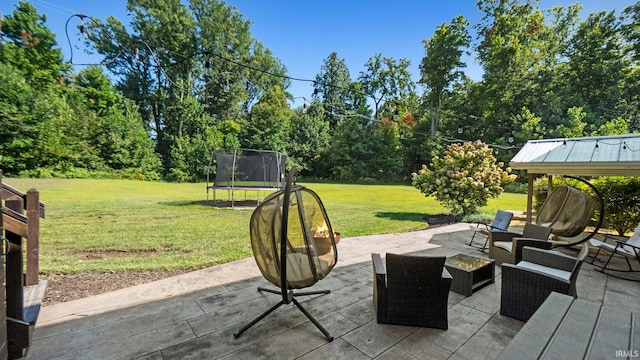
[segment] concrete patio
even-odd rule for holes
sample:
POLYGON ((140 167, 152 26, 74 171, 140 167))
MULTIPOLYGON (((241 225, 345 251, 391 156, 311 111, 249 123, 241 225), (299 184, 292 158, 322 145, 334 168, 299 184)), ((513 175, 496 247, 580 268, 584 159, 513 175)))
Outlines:
MULTIPOLYGON (((373 311, 371 253, 410 253, 447 256, 463 253, 487 257, 467 244, 472 234, 468 224, 460 223, 407 233, 345 238, 338 244, 339 262, 330 275, 311 289, 331 289, 330 295, 299 298, 307 309, 336 339, 329 343, 319 330, 292 304, 281 307, 237 339, 231 334, 280 300, 278 296, 257 291, 256 286, 270 286, 261 275, 252 258, 213 267, 139 286, 43 308, 40 312, 33 344, 26 359, 358 359, 495 359, 525 323, 499 315, 501 281, 500 268, 496 266, 496 281, 467 297, 451 291, 449 297, 449 330, 442 330, 377 324, 373 311)), ((640 310, 640 286, 635 282, 613 278, 596 271, 592 265, 584 264, 578 279, 578 296, 586 300, 640 310)))

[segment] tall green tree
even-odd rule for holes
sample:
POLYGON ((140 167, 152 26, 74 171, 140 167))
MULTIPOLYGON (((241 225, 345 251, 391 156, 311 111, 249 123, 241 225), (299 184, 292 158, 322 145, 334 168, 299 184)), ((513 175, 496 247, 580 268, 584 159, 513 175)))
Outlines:
MULTIPOLYGON (((568 108, 573 107, 576 103, 570 103, 573 93, 568 82, 567 70, 568 71, 567 57, 569 46, 569 40, 579 24, 579 14, 582 9, 581 4, 577 3, 566 7, 557 6, 545 12, 546 18, 544 24, 539 29, 537 35, 538 40, 536 44, 540 57, 530 70, 534 84, 529 95, 530 100, 525 101, 524 106, 535 115, 544 119, 544 125, 550 129, 565 123, 568 108)), ((520 125, 516 122, 514 126, 516 131, 520 125)))
POLYGON ((420 65, 421 78, 419 82, 423 84, 428 90, 427 97, 431 106, 434 110, 431 125, 431 137, 435 137, 440 120, 440 115, 444 93, 450 88, 453 82, 462 78, 463 74, 460 69, 466 67, 466 63, 462 62, 462 56, 465 52, 465 50, 470 44, 471 38, 467 29, 468 21, 460 15, 451 20, 451 24, 443 24, 438 26, 433 36, 429 39, 423 40, 425 50, 425 54, 420 65))
POLYGON ((192 0, 187 3, 177 0, 129 0, 127 6, 132 18, 129 30, 114 18, 108 18, 105 26, 99 22, 91 28, 91 35, 97 51, 105 56, 105 65, 119 78, 119 87, 127 97, 136 101, 150 134, 154 137, 167 174, 176 179, 192 179, 208 162, 208 157, 200 154, 223 144, 239 144, 237 127, 249 127, 249 112, 268 89, 277 86, 284 90, 290 84, 285 76, 286 68, 258 41, 251 36, 249 22, 232 6, 218 0, 192 0), (218 135, 226 140, 219 142, 218 135))
POLYGON ((630 129, 640 130, 640 107, 636 105, 640 102, 640 81, 636 80, 640 78, 640 1, 624 9, 622 16, 622 24, 621 28, 625 41, 625 54, 628 58, 630 63, 630 70, 628 75, 625 80, 625 88, 627 91, 629 108, 634 110, 629 111, 630 125, 630 129))
POLYGON ((162 172, 160 160, 155 151, 155 145, 148 134, 133 101, 124 98, 111 84, 109 79, 100 66, 89 66, 78 73, 73 79, 73 87, 81 96, 82 106, 78 104, 77 108, 84 107, 91 113, 85 115, 92 119, 87 124, 89 131, 89 144, 97 152, 107 168, 115 170, 122 170, 130 176, 151 180, 159 179, 162 172))
POLYGON ((31 110, 33 103, 37 96, 37 92, 27 83, 21 72, 12 65, 0 61, 0 157, 1 155, 0 166, 6 175, 12 175, 35 167, 37 154, 32 152, 38 141, 38 126, 39 120, 32 115, 31 110))
POLYGON ((291 120, 293 114, 286 101, 286 95, 277 85, 269 91, 264 93, 259 102, 253 106, 249 115, 249 122, 245 128, 244 141, 243 146, 249 148, 263 150, 270 150, 284 152, 287 148, 288 144, 291 120))
POLYGON ((120 106, 124 100, 120 93, 112 86, 110 79, 106 76, 101 67, 95 66, 89 66, 78 73, 73 79, 73 83, 84 96, 86 100, 85 105, 90 109, 98 113, 104 112, 111 108, 120 106))
POLYGON ((41 87, 64 82, 65 77, 69 75, 70 67, 63 59, 62 53, 55 39, 55 35, 46 27, 46 16, 38 13, 36 8, 27 1, 19 1, 15 6, 14 12, 6 16, 2 23, 3 44, 0 53, 0 62, 13 65, 17 70, 21 72, 27 82, 36 87, 41 87))
POLYGON ((477 56, 484 69, 483 82, 481 125, 475 129, 476 133, 486 141, 495 142, 496 139, 505 137, 513 126, 513 115, 519 113, 523 106, 530 108, 528 102, 534 100, 529 94, 535 93, 536 81, 530 70, 540 61, 540 34, 544 25, 544 15, 537 7, 537 0, 479 0, 478 7, 484 15, 480 23, 476 24, 478 37, 477 56))
POLYGON ((291 120, 291 127, 289 141, 287 148, 287 152, 291 165, 297 167, 301 174, 306 174, 317 177, 328 177, 327 170, 328 165, 326 160, 331 140, 329 129, 329 123, 325 120, 323 104, 319 101, 315 100, 308 106, 295 109, 294 114, 291 120))
POLYGON ((270 49, 266 48, 262 43, 257 40, 253 40, 253 44, 250 48, 250 52, 243 59, 247 65, 243 70, 243 80, 244 88, 247 94, 242 109, 244 113, 248 113, 252 105, 256 103, 267 89, 277 86, 286 91, 292 83, 286 75, 286 67, 282 64, 280 60, 273 55, 270 49))
POLYGON ((598 127, 603 124, 603 119, 611 119, 623 114, 618 113, 616 109, 619 101, 625 98, 625 90, 624 86, 629 67, 628 59, 623 55, 622 33, 620 27, 620 23, 614 11, 593 13, 581 23, 576 32, 571 39, 568 55, 568 83, 574 96, 575 106, 582 106, 587 114, 587 122, 593 124, 598 127))
POLYGON ((316 75, 314 83, 314 93, 311 99, 318 99, 322 101, 326 112, 325 115, 332 129, 336 127, 340 116, 348 113, 354 109, 352 98, 353 90, 351 78, 348 68, 344 59, 339 59, 337 52, 332 52, 323 62, 320 73, 316 75))
POLYGON ((327 156, 331 177, 338 180, 357 181, 367 183, 382 181, 396 181, 401 178, 403 166, 402 152, 397 123, 385 117, 382 121, 374 121, 356 114, 342 117, 337 126, 331 140, 330 150, 327 156))
POLYGON ((411 96, 415 91, 415 86, 408 69, 410 65, 410 61, 406 59, 401 59, 397 61, 389 57, 384 57, 378 53, 369 59, 365 66, 365 70, 360 72, 358 80, 365 95, 374 102, 374 111, 373 115, 374 119, 379 119, 383 104, 389 104, 387 107, 388 111, 395 113, 399 111, 398 107, 402 103, 406 104, 411 96))

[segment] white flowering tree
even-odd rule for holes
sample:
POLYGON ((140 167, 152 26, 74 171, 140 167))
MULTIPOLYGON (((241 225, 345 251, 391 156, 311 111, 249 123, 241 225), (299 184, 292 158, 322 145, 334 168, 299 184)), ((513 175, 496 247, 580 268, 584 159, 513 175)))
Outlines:
POLYGON ((488 199, 498 197, 503 191, 502 185, 511 182, 515 179, 515 175, 509 175, 510 169, 503 170, 503 162, 497 163, 490 149, 485 143, 478 141, 449 145, 443 158, 437 156, 433 158, 429 168, 424 164, 418 173, 412 173, 412 184, 427 196, 433 195, 443 205, 451 209, 454 215, 465 215, 475 213, 479 207, 486 206, 488 199))

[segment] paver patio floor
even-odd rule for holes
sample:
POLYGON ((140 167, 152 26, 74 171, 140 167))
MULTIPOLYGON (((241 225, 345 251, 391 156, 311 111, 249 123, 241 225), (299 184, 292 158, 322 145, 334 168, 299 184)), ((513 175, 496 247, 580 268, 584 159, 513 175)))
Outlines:
MULTIPOLYGON (((451 291, 449 297, 449 330, 377 324, 373 310, 371 253, 407 253, 450 256, 459 253, 487 256, 467 244, 472 234, 468 224, 461 223, 408 233, 343 238, 338 245, 339 262, 330 275, 310 289, 331 289, 328 295, 299 298, 303 305, 336 339, 329 343, 321 333, 293 304, 282 306, 236 340, 231 334, 280 300, 279 296, 257 291, 257 286, 271 286, 262 277, 252 258, 212 267, 171 278, 87 298, 42 308, 27 359, 297 359, 495 359, 525 323, 499 315, 501 281, 500 267, 496 267, 496 282, 481 289, 468 298, 451 291)), ((638 283, 606 276, 585 263, 578 278, 578 296, 590 301, 640 309, 640 287, 638 283)))

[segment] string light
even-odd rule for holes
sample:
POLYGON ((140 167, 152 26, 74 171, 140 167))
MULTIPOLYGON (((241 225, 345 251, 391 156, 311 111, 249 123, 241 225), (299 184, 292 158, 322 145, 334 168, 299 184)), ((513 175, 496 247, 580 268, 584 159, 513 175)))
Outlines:
POLYGON ((88 37, 88 32, 85 24, 83 20, 81 19, 80 31, 82 35, 82 39, 84 40, 88 40, 89 36, 88 37))
MULTIPOLYGON (((594 136, 590 137, 576 138, 568 138, 562 140, 562 145, 563 147, 570 143, 576 143, 585 142, 594 143, 594 150, 600 149, 601 145, 610 146, 617 146, 622 147, 622 150, 633 152, 640 152, 640 148, 634 149, 627 141, 622 139, 629 138, 634 139, 634 142, 640 140, 640 134, 626 134, 628 135, 623 135, 601 136, 597 138, 594 136)), ((560 141, 557 139, 549 139, 545 140, 543 139, 541 140, 532 140, 532 142, 537 143, 537 142, 560 141)))
POLYGON ((223 87, 223 91, 226 93, 228 93, 230 89, 229 80, 229 74, 227 71, 227 75, 226 82, 223 87))

